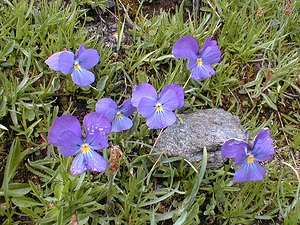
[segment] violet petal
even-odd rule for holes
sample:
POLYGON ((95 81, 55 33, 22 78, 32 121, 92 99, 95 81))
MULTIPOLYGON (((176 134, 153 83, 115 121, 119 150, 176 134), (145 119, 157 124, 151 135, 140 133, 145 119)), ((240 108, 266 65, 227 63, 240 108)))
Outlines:
POLYGON ((191 36, 184 36, 177 40, 173 47, 172 52, 175 58, 192 59, 197 59, 197 57, 199 50, 199 45, 197 39, 191 36))
POLYGON ((93 150, 92 150, 88 152, 84 154, 83 153, 86 163, 88 171, 89 170, 95 172, 104 172, 107 168, 108 167, 108 163, 105 158, 100 155, 99 153, 93 150))
POLYGON ((226 141, 225 141, 223 145, 222 144, 221 153, 222 157, 227 158, 234 158, 235 160, 235 165, 245 164, 247 156, 247 152, 250 151, 250 147, 248 143, 242 140, 235 139, 231 139, 226 141))
POLYGON ((75 53, 75 57, 77 60, 79 56, 85 51, 86 51, 86 49, 84 45, 82 44, 81 44, 76 54, 75 53))
POLYGON ((206 78, 211 78, 211 75, 215 74, 217 72, 212 68, 213 67, 207 64, 203 64, 202 66, 196 66, 196 67, 192 69, 192 73, 191 77, 195 80, 201 81, 202 80, 206 78))
POLYGON ((145 97, 155 100, 157 100, 157 93, 154 87, 151 85, 147 83, 144 83, 140 84, 134 88, 133 87, 132 96, 131 102, 133 106, 137 108, 141 99, 145 97))
POLYGON ((187 65, 188 70, 191 70, 195 68, 196 66, 197 68, 197 58, 195 59, 189 59, 188 62, 188 67, 187 65))
POLYGON ((221 53, 220 49, 217 47, 210 47, 210 46, 205 49, 204 50, 201 54, 200 56, 203 62, 203 63, 210 64, 210 65, 216 63, 220 61, 221 53))
POLYGON ((100 113, 106 117, 110 122, 113 121, 117 112, 117 109, 118 107, 114 100, 113 100, 110 98, 101 98, 96 104, 96 112, 100 113))
POLYGON ((100 57, 97 51, 98 50, 92 49, 88 49, 81 54, 79 56, 76 60, 79 62, 80 67, 84 68, 88 70, 92 68, 96 65, 97 65, 100 60, 100 57))
POLYGON ((160 96, 159 101, 162 105, 163 110, 173 111, 174 110, 178 108, 178 106, 180 103, 174 90, 170 89, 169 89, 160 96))
POLYGON ((237 182, 243 182, 254 181, 258 181, 263 180, 266 171, 263 166, 261 166, 258 162, 254 162, 252 163, 247 163, 242 166, 235 172, 234 177, 234 181, 237 182))
POLYGON ((59 64, 59 59, 60 55, 62 52, 63 51, 55 53, 48 58, 45 62, 49 67, 51 69, 55 71, 60 71, 59 64))
POLYGON ((149 98, 144 97, 144 98, 141 99, 139 104, 137 108, 138 112, 144 117, 148 117, 155 113, 156 109, 155 108, 157 103, 158 102, 154 100, 149 98))
POLYGON ((155 113, 148 117, 146 122, 149 128, 154 129, 158 129, 165 128, 175 123, 177 119, 175 114, 171 111, 165 110, 163 112, 159 113, 155 113))
POLYGON ((72 131, 77 136, 81 136, 82 134, 81 126, 79 121, 78 120, 75 116, 67 115, 63 115, 65 116, 57 117, 56 117, 51 127, 50 128, 48 135, 48 142, 53 145, 56 146, 60 146, 61 144, 61 134, 67 131, 72 131))
POLYGON ((178 100, 178 104, 177 109, 181 108, 183 107, 185 102, 184 97, 184 89, 180 86, 176 84, 169 84, 164 87, 160 93, 160 96, 162 96, 169 90, 173 90, 175 92, 177 100, 178 100))
POLYGON ((95 81, 95 75, 91 72, 82 67, 78 70, 74 69, 73 73, 71 74, 72 78, 73 81, 78 85, 83 86, 87 86, 91 84, 95 81))
POLYGON ((61 145, 60 151, 62 155, 66 156, 70 156, 74 155, 80 151, 80 148, 81 146, 84 142, 82 136, 77 136, 74 132, 70 131, 65 131, 67 132, 63 132, 60 137, 60 147, 61 145))
POLYGON ((267 128, 263 128, 257 135, 254 139, 253 149, 252 152, 254 156, 255 160, 260 161, 265 161, 271 158, 275 152, 273 145, 273 141, 270 135, 270 130, 267 128))
POLYGON ((212 37, 207 37, 204 42, 202 49, 202 53, 206 48, 211 47, 215 47, 219 48, 218 47, 217 41, 212 39, 212 37))
POLYGON ((74 68, 74 54, 72 52, 66 51, 64 51, 60 54, 59 59, 59 70, 64 74, 71 74, 73 72, 74 68))
POLYGON ((86 143, 90 145, 91 147, 92 148, 96 150, 101 150, 108 147, 109 146, 108 139, 105 135, 98 131, 93 134, 91 134, 89 133, 86 138, 86 143))
POLYGON ((80 174, 84 173, 87 169, 85 160, 84 159, 83 153, 79 153, 74 159, 71 165, 71 170, 72 174, 77 175, 75 174, 80 174))
POLYGON ((112 131, 117 132, 119 132, 130 129, 133 125, 133 124, 132 120, 127 117, 124 115, 122 115, 121 118, 115 118, 112 125, 112 131))
POLYGON ((94 112, 87 114, 84 118, 84 125, 86 132, 87 136, 89 135, 93 135, 95 132, 100 131, 103 135, 107 135, 110 133, 111 129, 111 124, 109 120, 104 116, 102 114, 95 112, 94 112))
POLYGON ((131 102, 131 99, 126 99, 128 100, 125 100, 119 108, 121 113, 125 116, 127 116, 127 117, 133 114, 134 110, 134 108, 131 102))

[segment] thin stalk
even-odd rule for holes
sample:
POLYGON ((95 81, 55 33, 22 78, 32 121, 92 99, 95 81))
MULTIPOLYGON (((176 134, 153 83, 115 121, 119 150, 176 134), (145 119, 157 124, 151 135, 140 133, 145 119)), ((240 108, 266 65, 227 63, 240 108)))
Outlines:
POLYGON ((113 206, 114 204, 112 200, 112 188, 114 175, 114 171, 110 171, 109 176, 109 182, 108 187, 107 198, 106 211, 108 216, 112 215, 113 213, 113 206))

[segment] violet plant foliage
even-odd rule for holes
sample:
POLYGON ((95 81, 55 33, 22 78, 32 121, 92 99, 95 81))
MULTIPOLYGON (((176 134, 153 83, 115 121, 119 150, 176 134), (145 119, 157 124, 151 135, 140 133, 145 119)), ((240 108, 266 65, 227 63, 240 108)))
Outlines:
POLYGON ((205 41, 201 52, 200 47, 198 43, 197 39, 191 36, 184 36, 177 40, 173 47, 172 52, 175 58, 188 59, 188 68, 191 72, 191 77, 195 80, 202 80, 206 78, 211 78, 212 75, 216 73, 216 72, 212 66, 212 64, 219 62, 221 56, 221 52, 216 41, 211 39, 213 37, 208 37, 205 41))
POLYGON ((71 170, 72 174, 80 174, 88 170, 96 172, 101 172, 105 171, 108 165, 106 159, 99 154, 96 150, 100 150, 109 146, 107 136, 111 130, 111 123, 102 115, 95 112, 87 114, 84 118, 84 126, 86 137, 84 138, 79 120, 74 116, 70 115, 66 115, 56 118, 50 128, 48 136, 48 140, 50 144, 60 147, 61 154, 65 156, 71 156, 76 155, 71 165, 71 170))
POLYGON ((159 95, 157 93, 154 87, 147 83, 142 83, 133 89, 131 102, 133 106, 137 108, 137 110, 141 115, 147 119, 146 123, 150 129, 159 129, 167 127, 175 123, 177 119, 175 114, 173 110, 183 107, 184 103, 184 89, 180 86, 176 84, 171 84, 164 87, 159 95))
POLYGON ((122 105, 118 107, 118 106, 115 101, 110 98, 104 98, 99 100, 96 104, 96 112, 100 113, 106 117, 112 124, 112 131, 117 132, 125 131, 126 130, 130 129, 133 125, 132 119, 127 118, 134 113, 134 108, 131 103, 131 99, 125 100, 122 105))
POLYGON ((248 143, 242 140, 232 139, 225 141, 222 147, 221 153, 222 157, 227 158, 234 158, 234 164, 242 166, 235 172, 234 177, 234 182, 239 182, 258 181, 263 180, 266 173, 265 168, 259 163, 269 159, 272 157, 275 151, 273 147, 273 141, 270 135, 270 130, 267 128, 263 128, 257 135, 254 139, 253 145, 252 149, 248 143))
POLYGON ((72 80, 78 85, 83 86, 87 86, 91 84, 95 81, 95 76, 92 72, 88 71, 96 65, 97 65, 100 60, 100 57, 96 49, 86 49, 82 43, 79 48, 76 54, 73 53, 67 50, 55 53, 44 62, 53 70, 62 72, 64 74, 71 74, 72 80))

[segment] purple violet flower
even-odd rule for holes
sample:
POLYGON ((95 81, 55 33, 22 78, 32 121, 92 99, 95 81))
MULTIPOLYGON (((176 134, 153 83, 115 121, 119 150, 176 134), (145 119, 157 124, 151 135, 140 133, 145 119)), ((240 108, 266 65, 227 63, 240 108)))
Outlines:
POLYGON ((84 118, 84 124, 86 136, 87 137, 83 138, 81 126, 79 120, 75 116, 67 115, 62 116, 56 118, 49 131, 48 138, 49 143, 55 146, 59 146, 61 154, 65 156, 71 156, 76 155, 73 161, 71 166, 71 170, 72 174, 80 174, 88 170, 96 172, 101 172, 105 171, 108 165, 107 161, 98 153, 95 150, 103 149, 109 146, 107 136, 111 130, 111 125, 109 121, 102 115, 98 113, 94 112, 87 114, 84 118))
POLYGON ((159 96, 154 87, 147 83, 142 83, 133 89, 132 97, 131 102, 133 106, 137 108, 138 112, 144 117, 147 118, 146 122, 149 128, 154 129, 158 129, 167 127, 175 123, 177 119, 175 113, 171 112, 184 106, 184 91, 182 87, 175 84, 171 84, 164 87, 159 96))
POLYGON ((243 165, 234 173, 234 181, 239 182, 256 181, 263 180, 266 171, 262 165, 261 166, 259 162, 265 161, 271 158, 275 151, 272 145, 273 141, 270 135, 270 130, 267 128, 263 128, 257 135, 254 139, 254 143, 252 149, 248 143, 242 140, 232 139, 226 141, 222 146, 221 155, 225 158, 234 158, 235 162, 233 163, 236 165, 243 165))
POLYGON ((55 71, 60 71, 64 74, 71 74, 73 81, 77 84, 81 86, 85 86, 89 85, 95 81, 95 75, 88 70, 96 65, 100 61, 100 57, 98 53, 95 49, 86 49, 84 45, 82 44, 75 55, 71 52, 67 50, 55 53, 46 60, 45 62, 49 67, 55 71))
POLYGON ((188 66, 188 70, 192 71, 191 77, 196 80, 202 80, 205 78, 210 78, 216 72, 211 65, 220 61, 221 52, 218 46, 216 41, 212 40, 212 37, 208 37, 205 41, 201 52, 199 52, 200 47, 199 46, 197 39, 191 36, 184 36, 178 40, 174 45, 172 52, 175 58, 189 59, 188 66))
POLYGON ((100 100, 99 100, 96 105, 96 112, 100 113, 106 117, 112 124, 112 131, 117 132, 119 132, 130 129, 133 125, 133 124, 132 120, 128 118, 134 112, 134 108, 131 103, 131 99, 129 99, 123 102, 123 103, 119 108, 117 105, 115 101, 114 101, 110 98, 104 98, 100 100))

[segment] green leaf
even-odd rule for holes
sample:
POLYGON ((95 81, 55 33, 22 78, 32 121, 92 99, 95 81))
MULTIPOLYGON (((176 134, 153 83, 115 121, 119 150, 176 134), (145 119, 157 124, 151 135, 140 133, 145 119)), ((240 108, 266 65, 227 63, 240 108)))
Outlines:
POLYGON ((151 60, 146 60, 144 61, 156 62, 165 60, 166 59, 173 58, 175 57, 171 54, 167 55, 164 55, 157 58, 149 59, 151 60))
POLYGON ((24 116, 28 121, 33 121, 35 117, 35 114, 34 110, 30 109, 31 110, 25 109, 24 116))
POLYGON ((39 218, 38 214, 34 211, 28 208, 24 207, 20 207, 20 210, 25 213, 25 214, 31 218, 37 219, 38 218, 39 218))
POLYGON ((175 225, 182 225, 185 221, 188 215, 188 212, 186 211, 184 211, 174 224, 175 225))
POLYGON ((277 107, 274 103, 266 94, 262 93, 261 94, 263 97, 265 101, 268 105, 269 107, 277 111, 277 107))
POLYGON ((149 52, 149 53, 145 55, 140 57, 137 61, 138 62, 135 62, 133 66, 130 68, 129 73, 133 71, 135 69, 141 65, 143 64, 141 63, 148 61, 150 56, 156 52, 157 52, 157 50, 153 50, 155 51, 149 52))
POLYGON ((80 189, 84 180, 86 173, 82 173, 79 178, 76 186, 74 190, 76 191, 80 189))
POLYGON ((8 201, 9 191, 9 183, 15 172, 18 165, 18 162, 21 161, 18 157, 19 156, 21 151, 20 148, 21 148, 19 139, 17 137, 13 142, 10 149, 6 164, 5 168, 4 177, 2 185, 6 201, 8 201))
POLYGON ((300 146, 300 133, 296 133, 294 136, 293 141, 293 145, 292 145, 294 150, 298 150, 296 149, 300 150, 299 148, 300 146))
POLYGON ((4 125, 0 124, 0 129, 8 131, 8 130, 4 125))
POLYGON ((24 151, 21 151, 21 147, 19 138, 15 138, 11 146, 8 157, 6 163, 3 182, 2 187, 7 204, 8 202, 8 196, 12 196, 10 190, 11 187, 15 187, 18 185, 9 185, 10 182, 15 174, 18 167, 18 166, 25 156, 33 151, 32 149, 28 149, 24 151))
POLYGON ((31 187, 28 184, 24 183, 13 183, 9 184, 9 192, 10 196, 23 196, 25 195, 31 191, 31 187))
POLYGON ((139 84, 140 83, 148 83, 148 79, 149 81, 147 74, 146 73, 142 71, 138 71, 137 76, 139 84))
POLYGON ((63 217, 64 211, 63 213, 63 208, 62 206, 59 210, 59 213, 57 219, 57 225, 62 225, 63 223, 63 217))
POLYGON ((38 206, 42 206, 43 204, 31 198, 23 196, 16 196, 11 199, 14 204, 19 207, 25 207, 23 208, 27 207, 38 206))
POLYGON ((2 52, 2 56, 6 56, 10 54, 13 50, 15 45, 15 41, 13 40, 9 42, 5 45, 5 46, 2 52))
POLYGON ((109 76, 106 75, 106 76, 100 78, 98 82, 97 83, 96 88, 99 89, 97 90, 101 92, 102 91, 105 89, 106 83, 109 77, 109 76))
POLYGON ((7 97, 3 95, 4 94, 0 92, 0 95, 2 95, 2 99, 0 96, 0 103, 1 101, 0 108, 0 118, 4 116, 5 114, 6 116, 7 110, 7 97))
POLYGON ((198 192, 200 185, 205 174, 207 165, 207 151, 205 147, 203 149, 203 156, 202 163, 199 174, 197 175, 196 180, 194 184, 194 186, 191 193, 183 202, 183 207, 182 205, 183 210, 187 209, 187 208, 191 207, 196 198, 196 196, 198 192))
POLYGON ((153 200, 140 204, 136 205, 138 204, 133 204, 133 206, 136 206, 143 207, 151 205, 156 204, 168 198, 174 194, 179 192, 180 194, 180 191, 178 189, 180 183, 178 183, 178 186, 174 189, 168 193, 154 200, 153 200))
POLYGON ((120 49, 123 36, 124 32, 125 23, 125 19, 124 17, 124 21, 123 21, 121 29, 119 31, 119 23, 118 26, 118 34, 117 47, 117 51, 121 50, 120 49))
POLYGON ((63 194, 63 190, 64 186, 61 184, 57 184, 54 189, 54 196, 58 199, 60 200, 62 198, 63 194))

